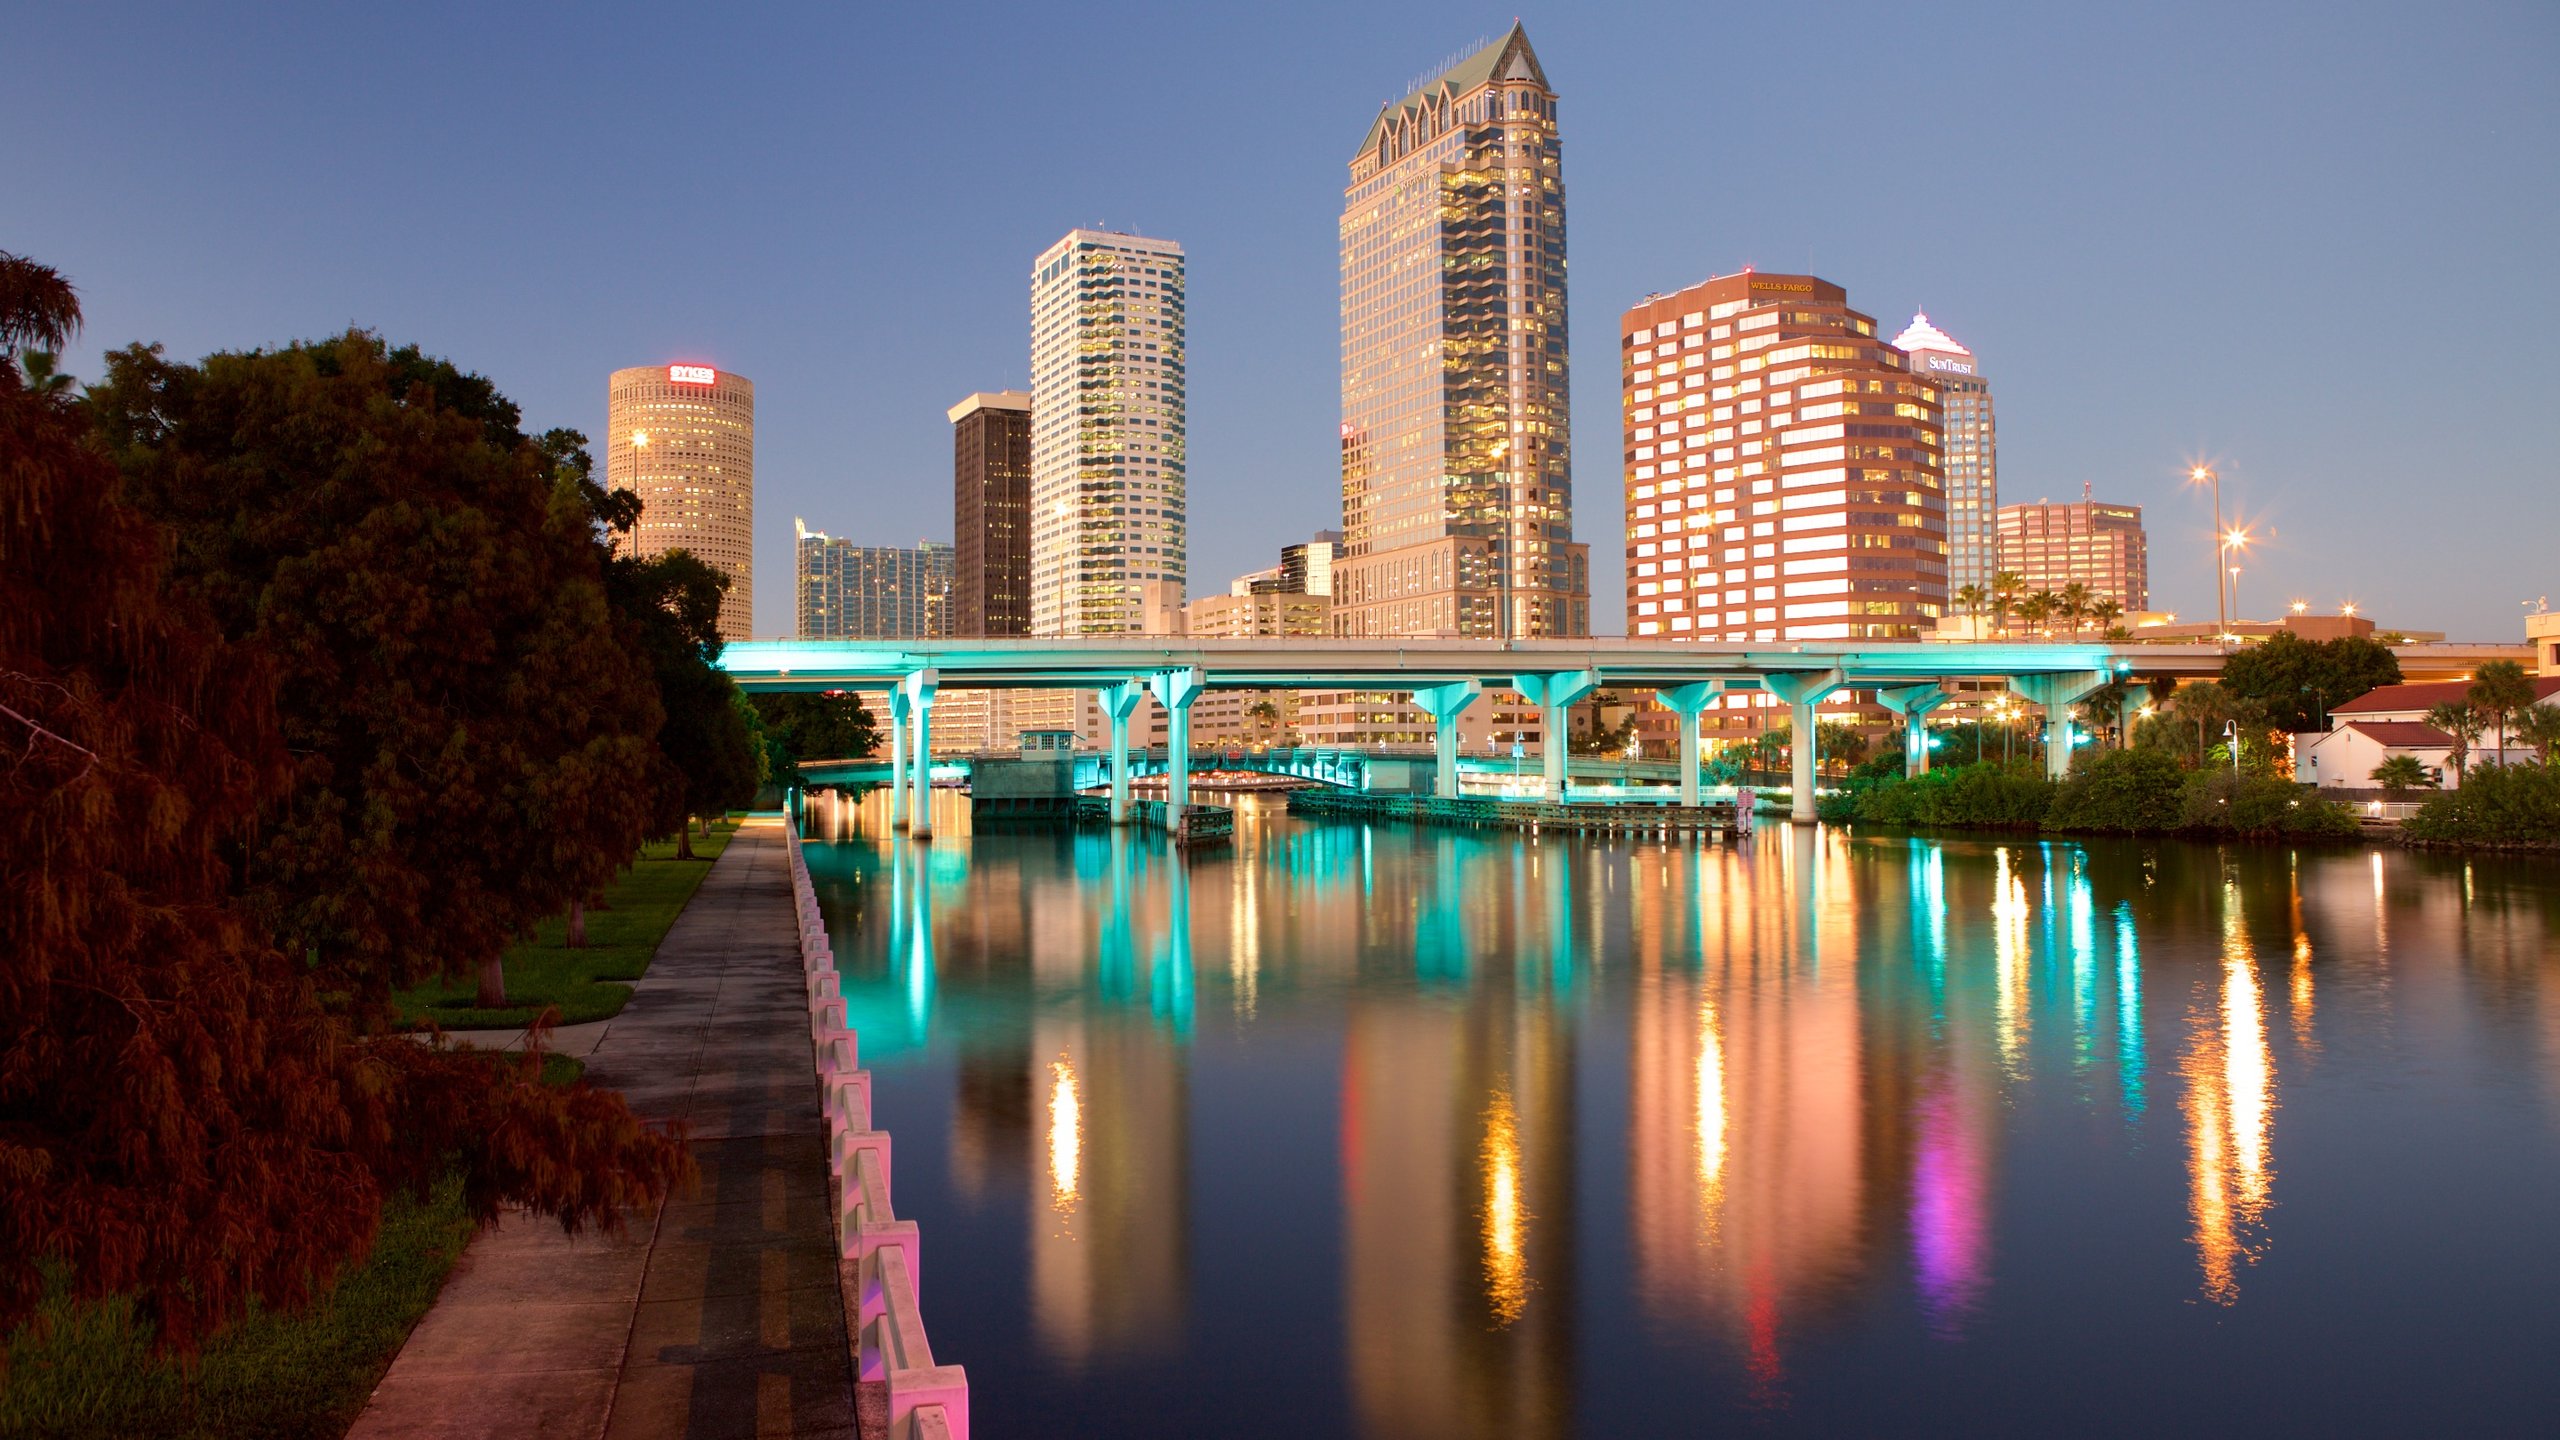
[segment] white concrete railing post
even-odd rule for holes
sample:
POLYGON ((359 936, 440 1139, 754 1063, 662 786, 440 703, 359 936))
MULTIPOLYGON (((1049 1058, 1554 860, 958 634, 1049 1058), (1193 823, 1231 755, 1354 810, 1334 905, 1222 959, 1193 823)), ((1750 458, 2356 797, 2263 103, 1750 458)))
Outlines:
MULTIPOLYGON (((845 1000, 798 835, 786 824, 785 833, 822 1113, 825 1119, 830 1173, 839 1187, 836 1223, 858 1379, 883 1383, 888 1397, 892 1440, 968 1440, 968 1393, 963 1367, 934 1363, 916 1292, 921 1246, 918 1226, 895 1215, 892 1203, 893 1150, 889 1133, 873 1128, 871 1076, 858 1067, 858 1039, 846 1026, 845 1000)), ((917 785, 920 803, 930 789, 917 785)))

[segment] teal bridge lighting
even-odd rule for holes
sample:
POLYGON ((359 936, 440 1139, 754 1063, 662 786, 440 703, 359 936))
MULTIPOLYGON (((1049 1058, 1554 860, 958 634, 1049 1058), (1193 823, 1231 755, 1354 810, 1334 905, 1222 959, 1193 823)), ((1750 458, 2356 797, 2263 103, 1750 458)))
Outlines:
MULTIPOLYGON (((1410 693, 1435 718, 1436 786, 1443 796, 1457 793, 1456 718, 1486 690, 1515 691, 1541 708, 1543 736, 1564 735, 1566 708, 1595 690, 1650 691, 1683 720, 1678 777, 1683 804, 1698 802, 1699 716, 1721 695, 1758 689, 1786 704, 1796 735, 1812 734, 1819 701, 1842 690, 1865 690, 1906 721, 1906 761, 1915 772, 1928 766, 1924 719, 1958 681, 1997 682, 2046 713, 2048 766, 2059 777, 2075 748, 2068 706, 2133 671, 2181 677, 2217 675, 2224 658, 2218 646, 1883 641, 1743 643, 1646 640, 1504 640, 1413 637, 1210 639, 1118 635, 1114 637, 871 641, 744 641, 726 646, 720 663, 746 691, 882 690, 889 696, 893 819, 920 839, 929 832, 929 810, 921 802, 935 774, 928 729, 937 689, 1067 688, 1095 691, 1113 732, 1108 748, 1113 819, 1125 821, 1132 765, 1126 725, 1141 696, 1151 694, 1168 713, 1168 816, 1190 800, 1190 703, 1207 689, 1345 689, 1410 693)), ((1791 815, 1813 819, 1814 747, 1800 744, 1794 750, 1791 815)), ((1564 745, 1549 745, 1540 759, 1544 795, 1562 797, 1569 777, 1564 745)))

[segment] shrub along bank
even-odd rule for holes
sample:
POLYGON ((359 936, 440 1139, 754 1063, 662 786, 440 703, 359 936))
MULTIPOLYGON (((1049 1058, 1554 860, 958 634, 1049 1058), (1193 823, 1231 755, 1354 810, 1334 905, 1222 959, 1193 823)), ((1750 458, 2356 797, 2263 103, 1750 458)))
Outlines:
POLYGON ((1935 770, 1918 777, 1853 778, 1844 793, 1825 799, 1823 819, 1923 828, 2294 839, 2353 838, 2359 830, 2350 813, 2279 778, 2184 770, 2173 757, 2153 750, 2112 751, 2083 760, 2063 783, 1989 763, 1935 770))
POLYGON ((2402 825, 2404 837, 2418 844, 2560 849, 2560 771, 2544 763, 2474 766, 2459 787, 2431 799, 2402 825))

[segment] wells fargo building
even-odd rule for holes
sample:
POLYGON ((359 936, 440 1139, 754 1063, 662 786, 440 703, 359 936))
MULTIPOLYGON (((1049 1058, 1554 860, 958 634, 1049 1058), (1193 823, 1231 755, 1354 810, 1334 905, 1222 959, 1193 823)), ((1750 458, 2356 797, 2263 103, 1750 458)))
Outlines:
POLYGON ((1379 113, 1353 160, 1340 229, 1342 268, 1342 475, 1346 556, 1336 566, 1334 601, 1336 633, 1533 637, 1589 635, 1587 548, 1571 542, 1564 201, 1554 96, 1520 27, 1379 113))

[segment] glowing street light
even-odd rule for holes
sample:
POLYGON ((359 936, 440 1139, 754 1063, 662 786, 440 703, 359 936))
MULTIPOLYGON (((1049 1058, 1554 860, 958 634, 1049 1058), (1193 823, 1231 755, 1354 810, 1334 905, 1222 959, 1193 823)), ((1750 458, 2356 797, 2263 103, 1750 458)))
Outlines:
POLYGON ((2307 600, 2297 599, 2290 603, 2291 612, 2298 615, 2307 613, 2309 606, 2307 600))
POLYGON ((2229 630, 2229 604, 2224 571, 2226 542, 2222 538, 2224 529, 2218 473, 2210 466, 2200 464, 2190 468, 2189 481, 2195 484, 2208 484, 2212 487, 2214 506, 2214 531, 2216 538, 2216 554, 2214 564, 2217 586, 2218 643, 2226 643, 2229 630))

